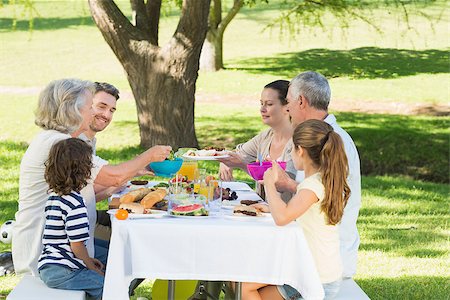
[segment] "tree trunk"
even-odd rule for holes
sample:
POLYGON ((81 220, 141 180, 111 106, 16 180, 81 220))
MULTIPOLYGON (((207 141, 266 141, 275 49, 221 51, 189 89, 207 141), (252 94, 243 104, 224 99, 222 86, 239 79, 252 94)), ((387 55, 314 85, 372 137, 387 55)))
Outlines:
POLYGON ((189 76, 182 76, 192 78, 177 78, 173 76, 168 76, 172 69, 186 68, 189 66, 182 66, 182 59, 176 64, 167 62, 172 61, 173 63, 177 56, 170 52, 168 53, 158 53, 149 58, 142 56, 140 65, 148 67, 144 68, 133 68, 127 72, 129 82, 136 100, 141 142, 141 146, 148 147, 159 144, 166 144, 170 145, 175 149, 182 147, 198 147, 194 124, 195 84, 197 77, 198 66, 190 67, 189 76), (153 61, 152 66, 147 63, 148 59, 153 61))
POLYGON ((141 145, 146 148, 159 144, 171 145, 175 149, 182 147, 198 147, 194 124, 195 84, 198 76, 200 52, 206 35, 209 9, 209 0, 184 0, 179 23, 175 32, 168 44, 163 47, 158 47, 158 28, 161 0, 149 0, 145 3, 141 0, 135 0, 136 6, 136 24, 133 26, 113 1, 89 0, 92 15, 103 36, 114 52, 126 71, 128 79, 135 98, 140 131, 141 145))
POLYGON ((215 31, 209 30, 205 39, 201 53, 200 60, 200 69, 206 71, 217 71, 224 68, 223 61, 223 35, 218 34, 217 30, 215 31))
POLYGON ((223 59, 223 38, 226 27, 236 15, 245 2, 242 0, 234 0, 233 5, 223 20, 222 17, 222 0, 213 0, 211 4, 208 23, 208 29, 201 53, 200 62, 200 69, 204 71, 217 71, 224 68, 223 59))

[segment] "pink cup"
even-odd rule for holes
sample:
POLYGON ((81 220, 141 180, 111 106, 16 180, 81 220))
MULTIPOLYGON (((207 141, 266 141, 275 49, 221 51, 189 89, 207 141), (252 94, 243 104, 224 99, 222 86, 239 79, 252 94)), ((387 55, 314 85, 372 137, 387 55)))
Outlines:
MULTIPOLYGON (((251 176, 256 180, 262 180, 264 175, 265 171, 271 167, 272 167, 272 162, 268 161, 264 161, 261 166, 259 162, 257 162, 251 163, 247 165, 247 169, 251 176)), ((279 166, 284 170, 286 169, 286 162, 278 162, 279 166)))

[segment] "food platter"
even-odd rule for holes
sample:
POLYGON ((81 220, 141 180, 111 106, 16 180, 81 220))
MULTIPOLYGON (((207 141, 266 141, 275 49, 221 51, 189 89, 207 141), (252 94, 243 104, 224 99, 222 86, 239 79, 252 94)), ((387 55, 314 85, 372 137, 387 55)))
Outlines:
POLYGON ((211 156, 200 156, 186 155, 186 154, 182 156, 185 159, 192 160, 196 160, 200 161, 205 160, 215 160, 225 158, 231 157, 227 154, 211 156))
POLYGON ((180 215, 166 214, 167 217, 179 218, 184 219, 202 219, 209 218, 212 216, 206 215, 189 216, 184 215, 180 215))
MULTIPOLYGON (((129 213, 128 216, 129 219, 142 219, 159 218, 164 217, 162 216, 167 215, 167 212, 166 211, 156 210, 150 210, 151 213, 147 214, 139 214, 129 213)), ((118 210, 119 209, 110 209, 106 212, 111 215, 115 215, 118 210)))
POLYGON ((232 214, 230 215, 228 214, 223 216, 224 218, 233 220, 244 221, 268 221, 273 220, 270 213, 261 213, 261 215, 257 216, 236 215, 232 214))
POLYGON ((240 201, 238 200, 231 201, 229 200, 222 200, 222 206, 220 206, 224 209, 232 209, 230 210, 234 209, 235 206, 240 205, 240 201))

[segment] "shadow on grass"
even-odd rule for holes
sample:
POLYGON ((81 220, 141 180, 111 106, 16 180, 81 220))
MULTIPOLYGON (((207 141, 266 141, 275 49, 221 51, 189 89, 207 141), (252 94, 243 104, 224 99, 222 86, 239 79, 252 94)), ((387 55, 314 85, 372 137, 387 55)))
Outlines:
MULTIPOLYGON (((39 17, 34 19, 33 30, 54 30, 67 28, 75 26, 95 26, 91 16, 87 16, 85 17, 63 18, 41 18, 39 17)), ((8 32, 13 31, 13 24, 14 18, 0 18, 0 32, 8 32)), ((29 31, 29 20, 17 20, 15 31, 29 31)))
POLYGON ((362 175, 406 175, 412 178, 445 183, 449 181, 449 161, 448 150, 449 118, 445 117, 440 118, 374 114, 350 113, 337 113, 339 123, 351 135, 357 146, 360 155, 362 175))
POLYGON ((269 74, 281 77, 292 78, 302 71, 313 70, 319 72, 328 78, 336 77, 365 78, 375 79, 378 78, 394 78, 402 76, 408 76, 426 73, 436 74, 439 73, 448 73, 448 62, 449 56, 448 51, 442 50, 417 50, 366 47, 349 50, 313 49, 300 52, 283 53, 275 56, 267 57, 258 57, 241 60, 230 61, 228 65, 231 69, 243 70, 253 74, 269 74))
POLYGON ((264 127, 262 126, 259 118, 249 118, 245 116, 234 115, 235 116, 228 117, 218 116, 210 117, 201 116, 196 118, 196 133, 201 147, 209 146, 212 145, 220 147, 233 148, 238 144, 246 142, 259 133, 264 127))
POLYGON ((449 277, 444 275, 442 276, 403 276, 395 278, 374 277, 366 279, 357 279, 356 281, 358 284, 372 300, 399 299, 407 299, 411 300, 418 299, 447 299, 450 292, 449 277))

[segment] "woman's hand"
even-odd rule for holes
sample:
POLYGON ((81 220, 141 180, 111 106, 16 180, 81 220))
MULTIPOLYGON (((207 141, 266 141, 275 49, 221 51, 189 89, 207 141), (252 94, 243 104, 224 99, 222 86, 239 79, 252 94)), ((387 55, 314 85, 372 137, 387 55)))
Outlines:
POLYGON ((170 146, 157 145, 149 149, 151 160, 150 159, 151 162, 156 161, 164 161, 169 155, 172 148, 171 146, 170 146))
POLYGON ((217 160, 219 161, 227 166, 227 167, 232 168, 238 168, 245 169, 246 165, 243 161, 240 155, 234 152, 230 152, 228 153, 229 157, 220 159, 217 160))
POLYGON ((222 163, 220 163, 219 168, 219 176, 221 180, 226 181, 232 181, 234 180, 233 175, 233 169, 222 163))

